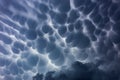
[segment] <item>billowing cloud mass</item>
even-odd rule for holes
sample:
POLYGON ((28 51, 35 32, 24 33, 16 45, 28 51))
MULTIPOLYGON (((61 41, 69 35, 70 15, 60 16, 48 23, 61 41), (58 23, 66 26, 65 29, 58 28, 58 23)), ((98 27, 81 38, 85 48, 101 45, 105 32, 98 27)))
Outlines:
POLYGON ((115 72, 105 72, 97 68, 97 66, 92 64, 83 64, 77 61, 73 63, 69 68, 65 69, 63 68, 62 70, 58 71, 54 72, 56 71, 53 71, 47 72, 45 76, 41 75, 43 74, 38 74, 34 77, 33 78, 33 79, 44 80, 119 80, 119 78, 120 74, 115 72), (38 77, 39 75, 39 79, 38 77))
POLYGON ((120 80, 120 4, 120 0, 0 0, 0 80, 120 80))

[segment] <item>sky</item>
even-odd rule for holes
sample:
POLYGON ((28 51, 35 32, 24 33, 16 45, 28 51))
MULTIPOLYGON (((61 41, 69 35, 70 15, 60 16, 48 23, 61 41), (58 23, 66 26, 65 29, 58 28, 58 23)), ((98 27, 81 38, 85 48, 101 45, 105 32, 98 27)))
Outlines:
POLYGON ((120 40, 120 5, 119 7, 120 1, 118 0, 0 0, 0 80, 33 80, 33 78, 44 80, 120 80, 120 40))

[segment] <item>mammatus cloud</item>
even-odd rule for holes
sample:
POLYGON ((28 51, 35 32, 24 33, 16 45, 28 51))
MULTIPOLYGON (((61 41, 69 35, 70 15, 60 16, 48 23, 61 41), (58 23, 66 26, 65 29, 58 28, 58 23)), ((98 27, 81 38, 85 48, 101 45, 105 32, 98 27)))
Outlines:
POLYGON ((32 80, 35 75, 40 75, 41 80, 115 80, 119 80, 120 72, 119 64, 120 60, 119 54, 120 46, 120 36, 119 38, 120 30, 119 26, 120 22, 120 14, 119 0, 23 0, 19 1, 13 0, 0 0, 0 80, 32 80))

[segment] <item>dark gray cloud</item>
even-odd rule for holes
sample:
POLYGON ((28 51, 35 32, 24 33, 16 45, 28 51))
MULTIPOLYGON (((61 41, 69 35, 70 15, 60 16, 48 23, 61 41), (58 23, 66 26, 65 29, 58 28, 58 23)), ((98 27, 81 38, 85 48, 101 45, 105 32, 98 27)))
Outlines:
POLYGON ((120 30, 120 11, 119 0, 23 0, 19 1, 11 0, 0 0, 0 80, 32 80, 32 77, 40 74, 40 78, 44 80, 102 80, 119 80, 120 72, 120 64, 119 66, 120 58, 120 36, 119 38, 120 30))
POLYGON ((105 72, 97 68, 97 66, 93 64, 83 64, 77 61, 73 63, 69 68, 60 70, 61 71, 51 71, 46 73, 46 75, 38 74, 32 78, 34 79, 32 80, 36 79, 34 80, 43 80, 43 76, 44 78, 44 80, 118 80, 120 79, 119 75, 120 77, 120 72, 118 71, 109 72, 105 72))

